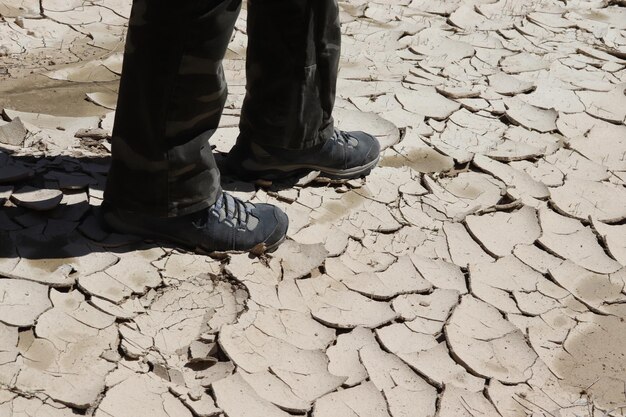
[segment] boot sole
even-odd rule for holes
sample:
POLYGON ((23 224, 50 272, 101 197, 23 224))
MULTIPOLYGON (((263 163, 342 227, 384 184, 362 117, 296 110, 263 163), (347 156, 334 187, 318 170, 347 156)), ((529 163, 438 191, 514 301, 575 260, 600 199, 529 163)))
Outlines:
MULTIPOLYGON (((212 251, 200 246, 194 245, 170 235, 157 233, 153 231, 148 231, 142 228, 131 225, 119 219, 117 215, 113 213, 102 214, 101 225, 107 231, 123 234, 127 234, 141 237, 144 242, 153 241, 169 244, 174 244, 178 247, 200 254, 205 254, 212 257, 219 258, 223 258, 228 255, 242 254, 247 253, 253 253, 262 243, 249 250, 244 250, 212 251)), ((275 251, 286 239, 286 233, 280 240, 275 243, 264 248, 262 253, 270 253, 275 251)))
POLYGON ((279 180, 314 171, 319 171, 320 175, 331 179, 344 180, 356 179, 367 175, 377 166, 380 159, 380 154, 378 157, 367 164, 347 169, 336 169, 310 164, 297 164, 273 166, 270 168, 252 161, 249 163, 253 167, 243 167, 242 163, 235 169, 230 169, 231 173, 249 180, 254 179, 279 180))

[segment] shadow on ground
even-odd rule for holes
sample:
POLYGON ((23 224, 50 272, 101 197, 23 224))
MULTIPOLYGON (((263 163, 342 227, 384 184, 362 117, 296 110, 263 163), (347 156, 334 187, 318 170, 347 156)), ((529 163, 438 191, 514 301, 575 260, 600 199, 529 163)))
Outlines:
MULTIPOLYGON (((135 251, 140 247, 168 247, 167 242, 144 242, 141 237, 117 234, 107 229, 101 220, 100 209, 106 184, 106 175, 111 159, 110 155, 95 157, 74 157, 64 156, 45 158, 14 156, 5 156, 3 161, 0 154, 0 166, 19 166, 27 169, 30 174, 21 178, 0 183, 0 187, 7 186, 17 190, 25 186, 62 190, 64 195, 61 202, 56 208, 46 211, 38 211, 18 206, 10 202, 4 202, 0 193, 0 216, 0 262, 14 259, 49 260, 44 264, 40 263, 41 273, 50 273, 63 264, 95 252, 118 253, 135 251)), ((252 194, 258 189, 259 185, 253 182, 239 181, 232 177, 224 175, 222 179, 222 187, 225 191, 252 194)), ((278 191, 293 187, 299 179, 294 179, 263 185, 272 191, 278 191)), ((0 274, 8 274, 8 269, 0 267, 0 274)), ((216 154, 216 159, 222 160, 224 155, 216 154)))

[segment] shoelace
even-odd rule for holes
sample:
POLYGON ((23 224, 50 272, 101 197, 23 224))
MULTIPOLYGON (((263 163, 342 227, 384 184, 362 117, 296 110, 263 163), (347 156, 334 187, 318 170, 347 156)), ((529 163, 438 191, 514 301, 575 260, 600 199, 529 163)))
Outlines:
POLYGON ((332 140, 336 141, 343 145, 353 148, 357 146, 358 144, 358 140, 357 140, 348 134, 348 133, 335 128, 334 133, 332 137, 332 140))
POLYGON ((222 193, 214 205, 211 211, 217 214, 219 223, 223 222, 227 220, 239 227, 246 226, 251 214, 250 211, 254 206, 250 203, 245 203, 239 199, 225 192, 222 193))

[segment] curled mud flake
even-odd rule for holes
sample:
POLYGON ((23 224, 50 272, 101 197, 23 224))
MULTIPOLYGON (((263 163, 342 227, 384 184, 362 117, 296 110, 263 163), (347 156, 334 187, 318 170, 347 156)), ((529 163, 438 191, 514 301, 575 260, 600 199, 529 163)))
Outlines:
POLYGON ((437 15, 449 15, 456 10, 461 2, 461 0, 446 0, 435 2, 428 0, 415 0, 410 5, 411 9, 417 10, 422 12, 431 13, 437 15))
POLYGON ((218 362, 211 366, 205 369, 198 370, 193 373, 194 380, 199 380, 201 386, 205 388, 210 388, 211 384, 222 379, 226 378, 234 373, 235 369, 235 365, 229 361, 227 362, 218 362))
POLYGON ((411 255, 411 260, 421 275, 435 287, 440 289, 455 290, 462 294, 468 293, 464 275, 459 267, 451 263, 446 262, 440 259, 436 260, 415 253, 411 255))
POLYGON ((343 253, 348 245, 349 239, 349 235, 331 224, 311 224, 292 236, 293 240, 303 245, 308 245, 323 244, 329 256, 337 256, 343 253))
POLYGON ((535 84, 517 77, 502 72, 498 72, 488 77, 489 86, 496 92, 499 94, 510 96, 527 93, 535 89, 535 84))
POLYGON ((472 7, 468 5, 463 4, 452 12, 450 15, 449 19, 451 23, 458 27, 467 31, 473 32, 477 30, 486 30, 493 31, 509 27, 510 25, 508 13, 493 13, 492 15, 480 13, 480 9, 472 7))
POLYGON ((78 283, 81 289, 91 295, 94 296, 100 297, 114 303, 119 303, 132 294, 132 290, 128 287, 113 278, 105 272, 100 272, 86 276, 80 277, 78 283))
POLYGON ((519 306, 519 299, 530 293, 537 291, 539 287, 549 281, 538 272, 529 267, 513 256, 508 256, 489 264, 482 263, 470 265, 469 273, 472 292, 475 296, 506 313, 520 313, 519 306))
POLYGON ((389 411, 392 417, 402 417, 435 416, 435 404, 437 400, 437 393, 436 389, 419 376, 405 363, 395 355, 385 352, 377 345, 369 345, 362 348, 359 353, 362 362, 366 369, 371 381, 384 395, 389 407, 389 411))
POLYGON ((533 54, 522 52, 522 53, 504 58, 500 63, 500 65, 504 72, 511 74, 516 74, 533 71, 536 71, 548 68, 550 64, 540 56, 533 54))
POLYGON ((275 368, 270 370, 274 374, 289 386, 292 392, 306 401, 312 402, 327 394, 335 391, 345 382, 346 378, 333 375, 326 370, 321 372, 306 374, 292 372, 275 368))
POLYGON ((387 302, 375 301, 349 289, 343 284, 326 275, 318 278, 298 281, 297 285, 308 305, 314 318, 326 325, 334 328, 347 329, 358 327, 375 328, 391 321, 396 318, 396 314, 387 302))
POLYGON ((297 243, 291 239, 282 244, 276 252, 272 254, 272 257, 279 260, 282 267, 283 274, 282 279, 288 280, 301 278, 309 274, 315 269, 322 265, 329 253, 322 244, 306 245, 297 243))
POLYGON ((607 275, 591 272, 569 261, 565 261, 560 265, 549 270, 550 276, 561 286, 567 290, 579 300, 597 312, 604 314, 610 314, 609 306, 613 304, 626 304, 626 294, 623 293, 625 284, 622 278, 625 274, 626 270, 622 269, 623 270, 607 275))
POLYGON ((396 92, 396 97, 406 110, 438 120, 445 120, 454 112, 460 108, 460 104, 445 97, 437 92, 434 87, 414 86, 411 90, 407 89, 396 92))
POLYGON ((405 324, 413 330, 434 335, 441 333, 443 326, 449 315, 453 307, 458 303, 459 297, 459 292, 452 290, 447 290, 435 289, 432 293, 426 294, 409 294, 396 297, 392 302, 392 306, 402 319, 406 320, 405 324))
POLYGON ((239 282, 245 285, 250 294, 250 298, 258 304, 264 306, 276 308, 280 308, 280 303, 278 300, 276 288, 282 277, 282 268, 279 259, 275 258, 266 263, 262 259, 253 257, 247 254, 231 255, 230 261, 225 268, 226 272, 239 282))
POLYGON ((564 173, 553 165, 545 161, 545 159, 541 159, 535 162, 523 161, 515 161, 508 163, 512 168, 524 172, 529 175, 532 179, 549 187, 557 187, 562 185, 564 181, 564 173))
POLYGON ((145 310, 141 304, 137 299, 131 299, 124 302, 120 305, 114 304, 107 300, 94 296, 88 301, 95 307, 100 310, 121 320, 131 320, 139 314, 145 312, 145 310))
POLYGON ((460 163, 465 163, 471 161, 474 154, 486 155, 495 159, 506 161, 534 158, 543 154, 542 149, 532 144, 510 140, 503 134, 507 126, 495 118, 480 116, 466 116, 471 113, 464 109, 454 113, 440 134, 436 134, 425 140, 432 146, 452 157, 460 163))
POLYGON ((367 235, 361 242, 353 240, 350 241, 346 250, 339 258, 343 264, 355 273, 374 272, 382 272, 388 269, 396 261, 396 257, 392 255, 386 250, 381 251, 377 250, 377 243, 370 240, 374 240, 374 236, 383 236, 386 234, 372 234, 367 235))
POLYGON ((219 275, 220 271, 220 263, 208 257, 189 253, 174 251, 167 258, 160 273, 163 277, 170 278, 182 281, 202 275, 210 274, 213 275, 219 275))
POLYGON ((384 204, 391 204, 398 200, 399 194, 399 189, 404 186, 411 183, 419 182, 419 176, 415 175, 410 169, 406 168, 380 167, 372 172, 368 177, 364 188, 356 190, 356 192, 384 204))
POLYGON ((26 327, 32 326, 40 315, 51 307, 51 303, 48 297, 48 287, 37 283, 23 280, 11 279, 0 279, 0 322, 13 326, 26 327))
POLYGON ((499 417, 500 415, 493 405, 482 393, 469 391, 459 388, 452 384, 446 386, 439 405, 439 416, 444 417, 473 417, 477 416, 492 417, 499 417))
POLYGON ((538 240, 539 244, 560 258, 567 259, 576 264, 591 271, 603 274, 612 273, 620 269, 621 265, 606 255, 591 228, 585 226, 577 220, 560 215, 548 209, 541 209, 539 215, 543 234, 538 240))
MULTIPOLYGON (((545 161, 552 166, 562 172, 567 180, 583 180, 599 182, 609 179, 610 175, 606 167, 590 160, 576 152, 568 149, 560 149, 553 154, 546 157, 545 161)), ((558 184, 559 187, 564 184, 558 184)))
POLYGON ((531 105, 517 98, 506 98, 504 102, 506 109, 505 115, 511 122, 524 127, 530 130, 534 130, 543 133, 557 130, 556 122, 558 114, 556 110, 552 109, 546 110, 531 105))
POLYGON ((608 410, 623 406, 626 401, 626 395, 623 388, 623 377, 626 372, 626 358, 623 347, 626 342, 626 326, 621 318, 613 316, 600 316, 592 313, 588 313, 580 317, 581 321, 568 335, 550 367, 553 372, 561 378, 563 384, 587 391, 593 398, 595 403, 603 409, 608 410))
POLYGON ((291 387, 269 371, 265 371, 253 373, 248 373, 240 369, 238 373, 249 386, 262 398, 267 401, 288 412, 297 413, 305 413, 313 407, 310 402, 303 399, 293 392, 291 387))
POLYGON ((404 323, 396 323, 376 330, 376 334, 382 345, 385 349, 401 357, 402 354, 411 354, 418 352, 425 351, 435 347, 439 344, 434 337, 426 333, 416 332, 412 330, 404 323))
POLYGON ((464 296, 445 327, 446 336, 453 356, 466 367, 479 375, 489 378, 494 378, 505 383, 518 383, 527 381, 532 375, 530 369, 536 360, 538 355, 527 345, 524 335, 508 321, 504 319, 496 309, 489 305, 470 296, 464 296))
POLYGON ((186 407, 190 409, 193 415, 199 417, 217 417, 222 414, 222 410, 215 406, 215 402, 212 397, 205 393, 201 393, 193 398, 191 392, 190 394, 181 398, 186 407))
POLYGON ((119 254, 119 262, 103 271, 116 281, 128 288, 134 293, 139 294, 144 294, 151 288, 156 288, 162 283, 162 279, 157 269, 150 263, 162 257, 164 253, 163 249, 158 247, 141 249, 132 252, 119 254))
POLYGON ((291 344, 300 349, 313 350, 324 350, 334 342, 336 338, 335 330, 329 328, 321 324, 315 320, 307 313, 289 310, 259 309, 255 319, 254 326, 266 334, 291 344))
POLYGON ((122 338, 120 345, 121 350, 124 352, 125 356, 131 359, 137 359, 147 354, 150 349, 154 346, 154 338, 145 335, 133 328, 123 323, 119 328, 120 337, 122 338))
POLYGON ((596 220, 592 220, 594 229, 600 236, 607 247, 609 252, 613 258, 617 260, 621 265, 626 266, 626 225, 608 225, 596 220))
POLYGON ((571 179, 565 181, 564 185, 551 191, 551 199, 558 210, 572 217, 582 220, 587 220, 590 218, 609 223, 616 223, 626 219, 626 189, 622 186, 583 180, 571 179))
MULTIPOLYGON (((15 361, 17 357, 18 353, 17 344, 18 346, 18 328, 10 326, 0 323, 0 369, 4 365, 15 361)), ((4 378, 1 378, 0 381, 4 381, 4 378)))
MULTIPOLYGON (((564 145, 566 138, 560 134, 554 133, 541 133, 526 129, 521 126, 510 126, 504 135, 508 140, 527 145, 540 150, 540 154, 545 155, 549 155, 554 153, 564 145)), ((488 155, 495 159, 501 159, 492 153, 488 155)))
POLYGON ((48 211, 57 207, 60 203, 63 197, 63 193, 59 190, 45 189, 39 189, 31 187, 24 187, 15 191, 11 196, 11 200, 16 204, 25 208, 38 211, 48 211))
POLYGON ((476 155, 473 162, 480 168, 490 173, 502 181, 507 184, 507 191, 514 199, 520 199, 530 205, 534 206, 535 199, 545 199, 550 196, 550 192, 544 184, 534 180, 530 175, 523 171, 519 171, 507 164, 496 161, 481 155, 476 155))
POLYGON ((569 141, 570 147, 597 164, 604 166, 613 171, 626 171, 626 126, 622 125, 616 125, 605 123, 605 124, 593 127, 589 132, 584 135, 577 135, 569 141))
POLYGON ((256 417, 260 416, 275 417, 289 417, 290 415, 260 396, 245 380, 240 374, 236 373, 229 377, 213 383, 212 387, 216 400, 218 406, 228 415, 244 417, 256 417))
POLYGON ((520 244, 532 244, 540 237, 541 231, 536 211, 526 206, 519 210, 512 212, 500 212, 490 213, 479 216, 468 216, 466 220, 470 233, 491 253, 500 257, 510 255, 514 248, 520 244))
POLYGON ((81 128, 86 129, 98 127, 99 121, 99 117, 63 117, 44 114, 21 112, 4 108, 4 113, 11 121, 18 118, 25 123, 43 129, 48 129, 55 130, 59 128, 73 133, 81 128))
POLYGON ((420 198, 422 202, 445 214, 449 218, 458 221, 462 220, 468 215, 483 210, 487 210, 495 207, 502 197, 506 187, 503 183, 489 175, 475 172, 464 172, 456 176, 449 178, 444 177, 435 180, 427 176, 424 177, 424 183, 431 193, 420 198))
POLYGON ((504 417, 513 417, 535 413, 539 415, 547 413, 558 415, 574 413, 570 415, 586 415, 589 405, 586 399, 581 397, 579 390, 564 383, 554 376, 544 363, 538 361, 533 367, 533 378, 526 384, 507 385, 497 381, 491 381, 487 389, 489 398, 500 414, 504 417))
POLYGON ((314 406, 312 414, 313 417, 391 417, 388 410, 388 406, 382 393, 376 387, 372 382, 365 382, 358 386, 326 395, 317 401, 314 406))
POLYGON ((38 398, 32 395, 16 394, 6 390, 0 390, 0 415, 20 417, 40 416, 51 417, 72 417, 76 415, 73 409, 62 404, 48 399, 38 398))
POLYGON ((447 222, 443 225, 443 230, 446 236, 452 261, 461 268, 467 267, 470 263, 489 262, 493 262, 494 258, 487 254, 473 239, 462 224, 447 222))
POLYGON ((9 123, 5 124, 0 124, 0 143, 12 146, 22 146, 26 137, 28 132, 21 120, 17 117, 9 123))
POLYGON ((579 91, 577 93, 586 108, 586 112, 594 117, 614 123, 624 123, 626 116, 626 96, 624 92, 626 88, 626 83, 616 85, 610 92, 586 91, 579 91))
POLYGON ((547 83, 539 83, 536 90, 527 95, 519 95, 520 99, 529 104, 545 110, 553 109, 560 113, 574 114, 586 111, 585 107, 574 91, 554 86, 547 83))
POLYGON ((455 62, 474 55, 475 51, 473 46, 465 42, 453 39, 448 32, 438 28, 433 27, 422 30, 414 36, 410 38, 410 48, 416 53, 427 56, 438 56, 443 57, 449 63, 455 62))
POLYGON ((520 260, 535 270, 543 274, 547 274, 549 269, 560 265, 563 261, 562 259, 558 258, 534 245, 517 245, 512 253, 520 260))
POLYGON ((427 378, 428 382, 437 387, 442 387, 447 384, 452 384, 459 387, 463 387, 475 393, 483 389, 485 381, 472 375, 464 368, 453 360, 449 353, 449 349, 445 342, 438 343, 433 336, 429 335, 426 327, 420 326, 414 319, 413 323, 401 324, 395 324, 376 330, 377 336, 385 350, 395 354, 413 369, 417 370, 420 374, 427 378))
POLYGON ((238 324, 224 326, 220 332, 218 340, 221 347, 229 358, 239 367, 249 373, 263 372, 272 368, 290 371, 295 373, 308 374, 322 373, 327 369, 328 359, 321 349, 302 349, 278 337, 266 334, 255 325, 256 312, 249 311, 242 315, 238 324))
POLYGON ((87 93, 86 95, 90 101, 98 105, 106 108, 111 110, 115 110, 117 102, 117 94, 109 91, 107 92, 101 92, 87 93))
POLYGON ((357 274, 354 273, 336 258, 328 259, 326 263, 326 269, 329 276, 344 284, 352 290, 369 297, 379 300, 388 300, 398 295, 403 294, 421 292, 426 292, 432 288, 431 284, 422 277, 419 274, 408 256, 403 256, 390 266, 384 272, 368 272, 357 274))
POLYGON ((150 374, 136 374, 114 386, 106 392, 95 413, 95 417, 122 417, 131 415, 138 417, 192 417, 192 413, 182 402, 169 392, 165 382, 150 374))
POLYGON ((347 378, 343 385, 354 386, 364 381, 369 376, 359 357, 359 352, 363 347, 378 344, 372 331, 368 329, 357 327, 350 332, 339 335, 335 344, 327 349, 326 353, 329 358, 329 362, 328 369, 331 374, 347 378))
MULTIPOLYGON (((119 80, 119 76, 108 68, 108 65, 115 69, 121 59, 121 54, 114 54, 105 59, 98 59, 90 61, 85 61, 43 74, 54 80, 80 82, 107 82, 119 80)), ((85 10, 93 10, 95 7, 86 7, 85 10)))

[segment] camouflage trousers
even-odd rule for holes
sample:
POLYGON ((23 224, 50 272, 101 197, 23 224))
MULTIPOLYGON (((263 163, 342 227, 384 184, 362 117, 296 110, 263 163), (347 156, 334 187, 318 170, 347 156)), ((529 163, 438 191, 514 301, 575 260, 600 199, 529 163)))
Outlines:
MULTIPOLYGON (((222 63, 243 0, 134 0, 129 26, 112 141, 112 163, 105 192, 105 201, 118 208, 163 217, 179 216, 201 210, 213 204, 221 191, 219 173, 208 141, 218 126, 227 95, 227 89, 222 63)), ((340 48, 340 32, 337 0, 248 0, 247 15, 248 48, 247 53, 247 87, 240 123, 240 140, 286 149, 306 150, 323 142, 333 134, 333 109, 340 48)))

